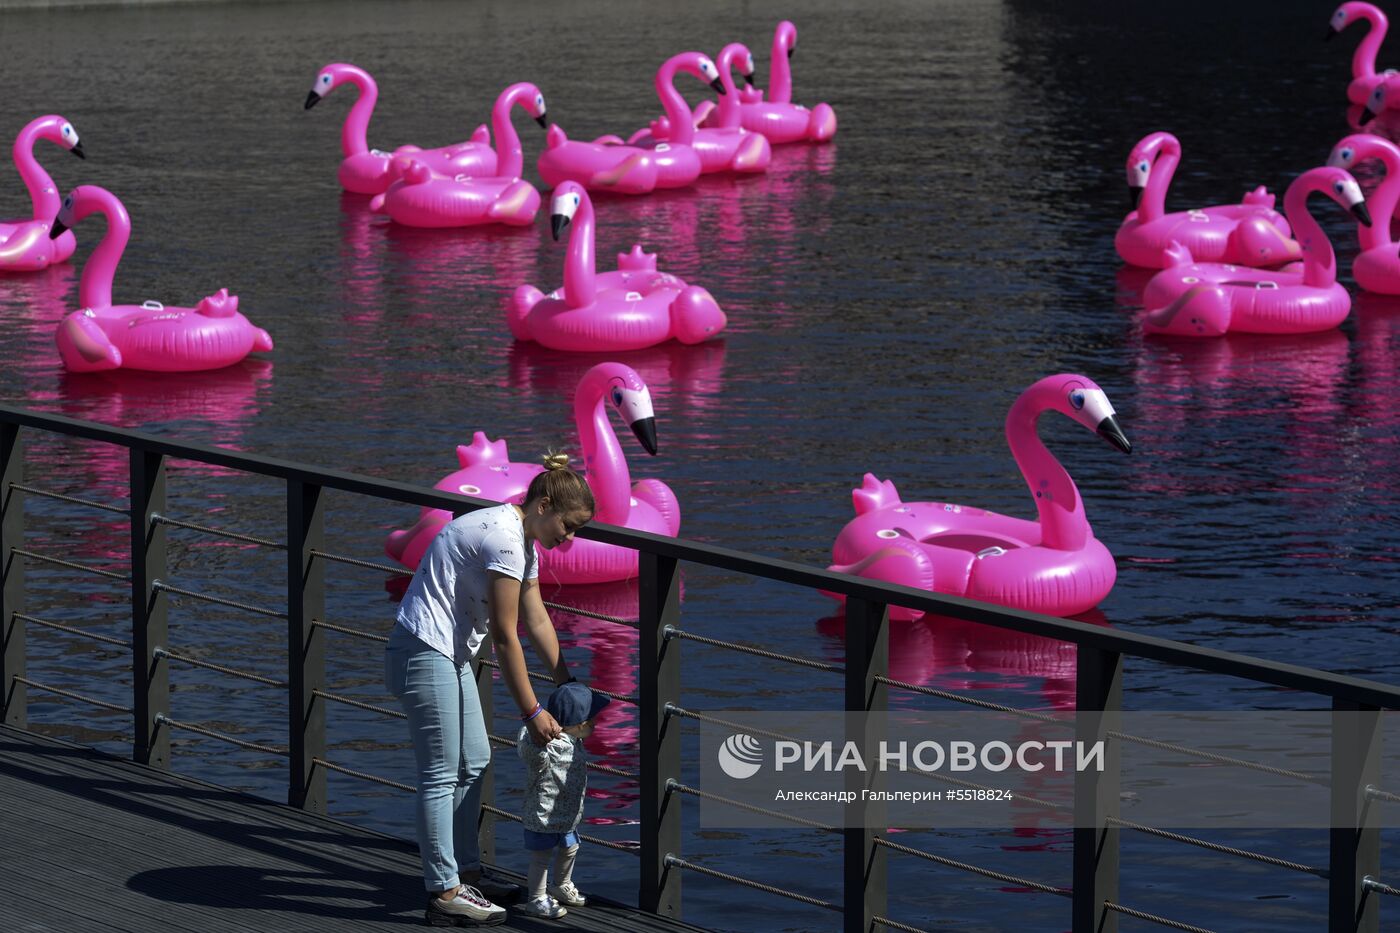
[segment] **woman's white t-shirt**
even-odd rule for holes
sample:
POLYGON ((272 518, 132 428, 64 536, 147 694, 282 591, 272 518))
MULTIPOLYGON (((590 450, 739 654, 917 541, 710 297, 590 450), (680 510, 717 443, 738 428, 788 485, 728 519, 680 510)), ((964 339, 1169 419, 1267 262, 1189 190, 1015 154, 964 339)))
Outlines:
POLYGON ((538 566, 534 546, 526 544, 522 519, 514 506, 509 504, 464 514, 445 525, 427 549, 398 609, 397 623, 431 647, 462 665, 474 657, 489 631, 488 571, 496 571, 520 581, 538 578, 538 566))

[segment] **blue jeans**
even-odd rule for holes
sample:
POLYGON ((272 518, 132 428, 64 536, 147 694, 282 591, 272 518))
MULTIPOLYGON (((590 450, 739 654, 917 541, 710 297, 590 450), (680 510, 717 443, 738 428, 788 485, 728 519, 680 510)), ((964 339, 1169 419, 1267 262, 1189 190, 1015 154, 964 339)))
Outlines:
POLYGON ((426 889, 439 892, 456 886, 460 872, 480 869, 478 830, 481 795, 480 777, 490 761, 490 744, 470 664, 459 667, 450 659, 423 643, 401 626, 395 625, 388 640, 385 669, 387 689, 398 698, 407 717, 417 765, 417 830, 426 889))

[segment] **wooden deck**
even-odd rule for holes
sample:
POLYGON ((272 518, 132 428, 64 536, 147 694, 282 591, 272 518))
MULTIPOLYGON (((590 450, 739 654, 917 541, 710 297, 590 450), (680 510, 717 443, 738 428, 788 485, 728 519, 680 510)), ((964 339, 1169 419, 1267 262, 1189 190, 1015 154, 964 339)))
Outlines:
MULTIPOLYGON (((104 931, 163 931, 275 933, 286 931, 389 931, 424 925, 419 861, 413 844, 250 796, 173 775, 28 732, 0 726, 0 929, 12 933, 104 931)), ((592 904, 556 921, 513 917, 495 931, 583 930, 628 933, 697 933, 701 928, 657 918, 620 905, 592 904)))

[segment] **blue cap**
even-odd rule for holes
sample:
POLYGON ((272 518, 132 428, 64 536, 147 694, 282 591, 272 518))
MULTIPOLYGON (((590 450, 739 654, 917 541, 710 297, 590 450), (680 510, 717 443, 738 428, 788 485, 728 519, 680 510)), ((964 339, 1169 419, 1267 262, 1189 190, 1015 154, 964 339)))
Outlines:
POLYGON ((565 727, 574 726, 596 717, 598 713, 610 703, 610 699, 604 695, 594 692, 584 684, 576 681, 571 681, 556 688, 548 698, 545 708, 560 725, 565 727))

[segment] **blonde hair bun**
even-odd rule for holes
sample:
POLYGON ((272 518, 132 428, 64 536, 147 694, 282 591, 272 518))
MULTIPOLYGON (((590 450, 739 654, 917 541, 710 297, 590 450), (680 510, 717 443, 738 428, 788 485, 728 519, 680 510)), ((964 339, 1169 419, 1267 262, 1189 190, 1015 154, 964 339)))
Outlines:
POLYGON ((557 470, 567 469, 570 462, 570 458, 566 453, 550 451, 546 453, 543 458, 543 464, 546 470, 552 471, 557 470))

